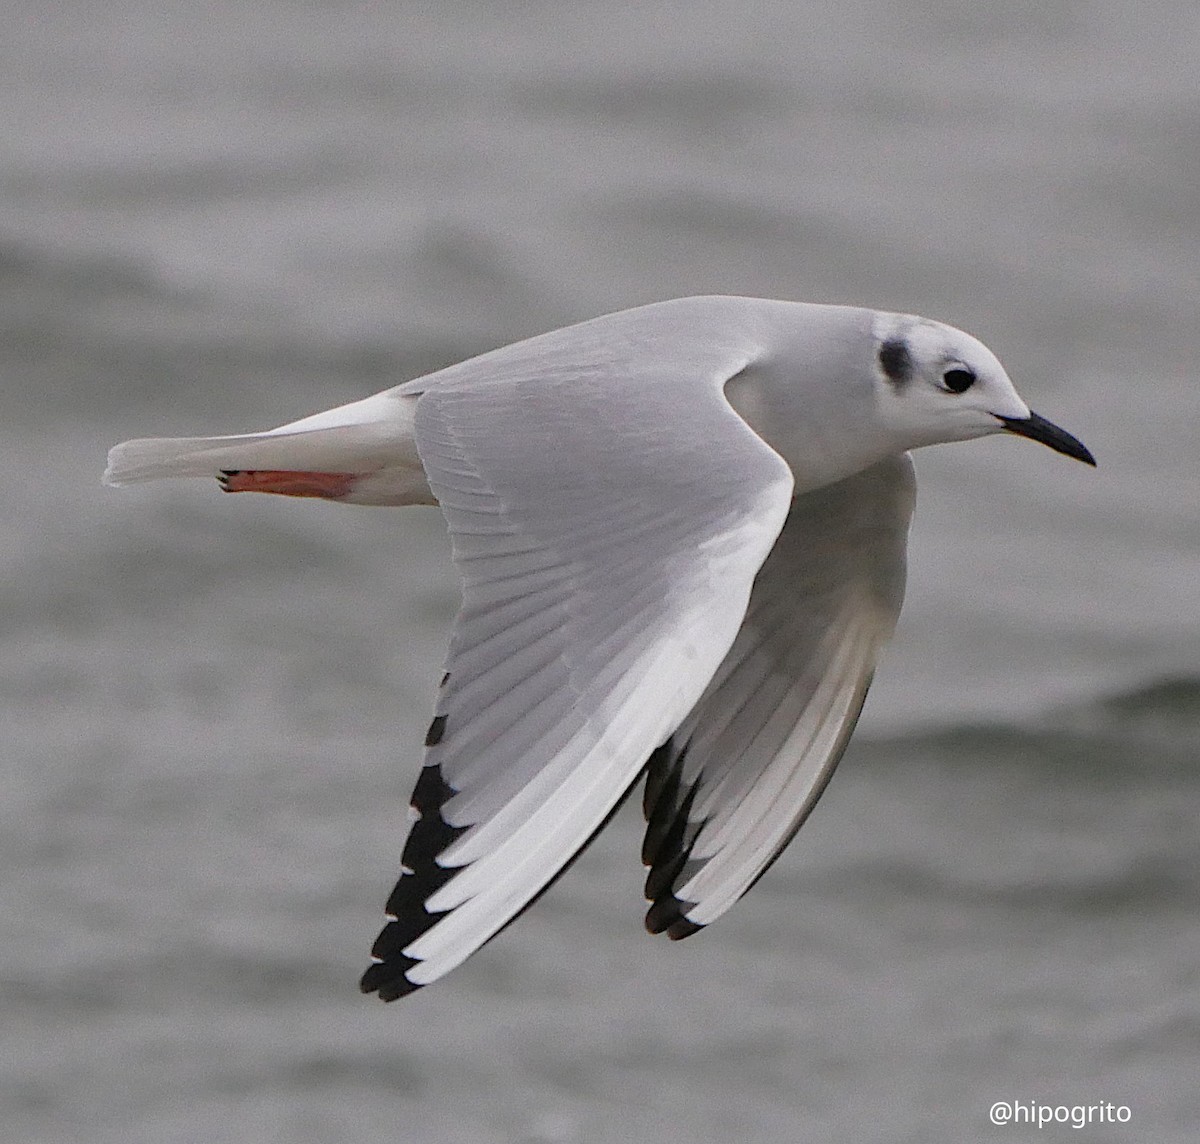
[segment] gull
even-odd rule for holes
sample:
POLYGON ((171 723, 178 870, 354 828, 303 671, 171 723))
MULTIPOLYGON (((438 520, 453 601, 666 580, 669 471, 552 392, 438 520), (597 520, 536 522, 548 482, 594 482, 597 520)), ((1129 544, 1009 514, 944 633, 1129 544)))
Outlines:
POLYGON ((718 919, 764 874, 814 808, 848 742, 882 648, 896 625, 904 590, 907 534, 916 496, 910 449, 1004 432, 1026 437, 1093 466, 1093 456, 1079 440, 1029 409, 992 352, 972 336, 935 320, 863 308, 728 296, 682 298, 621 311, 515 343, 346 405, 265 432, 223 437, 133 440, 111 449, 104 481, 112 486, 166 477, 216 477, 227 492, 254 491, 366 505, 438 505, 445 519, 463 591, 411 805, 399 876, 360 988, 392 1001, 444 976, 528 908, 588 845, 644 773, 647 929, 683 939, 718 919))

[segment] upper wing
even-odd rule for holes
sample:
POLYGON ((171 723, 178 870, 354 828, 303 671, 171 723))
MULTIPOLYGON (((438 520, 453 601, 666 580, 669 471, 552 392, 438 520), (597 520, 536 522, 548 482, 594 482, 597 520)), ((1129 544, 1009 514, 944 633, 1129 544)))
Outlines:
POLYGON ((753 581, 786 518, 793 484, 787 466, 733 411, 722 394, 723 383, 747 364, 747 351, 730 348, 716 361, 681 367, 575 369, 521 362, 508 373, 494 360, 486 371, 450 372, 421 393, 415 423, 418 450, 448 525, 464 592, 413 804, 414 821, 403 854, 403 873, 386 908, 393 919, 380 934, 361 986, 390 1000, 432 981, 456 966, 528 905, 583 847, 700 696, 737 634, 753 581))
POLYGON ((756 578, 746 617, 733 645, 695 709, 651 761, 644 799, 648 824, 642 858, 647 865, 648 929, 683 938, 714 920, 746 892, 785 847, 817 801, 842 754, 866 696, 878 652, 894 628, 903 597, 907 532, 916 495, 911 459, 903 455, 796 499, 777 543, 756 578))

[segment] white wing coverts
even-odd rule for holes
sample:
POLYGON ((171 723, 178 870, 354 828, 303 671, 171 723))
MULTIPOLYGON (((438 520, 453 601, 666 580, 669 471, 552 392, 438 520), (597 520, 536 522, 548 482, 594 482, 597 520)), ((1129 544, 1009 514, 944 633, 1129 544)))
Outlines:
POLYGON ((402 857, 403 871, 361 987, 390 1001, 442 976, 498 932, 537 896, 588 842, 704 692, 739 631, 756 574, 784 524, 793 490, 790 469, 726 403, 721 387, 754 358, 751 344, 710 350, 706 361, 674 363, 633 346, 628 353, 581 360, 577 341, 567 366, 541 338, 522 354, 480 359, 400 389, 421 393, 414 422, 418 451, 449 528, 463 592, 421 775, 412 798, 414 820, 402 857))

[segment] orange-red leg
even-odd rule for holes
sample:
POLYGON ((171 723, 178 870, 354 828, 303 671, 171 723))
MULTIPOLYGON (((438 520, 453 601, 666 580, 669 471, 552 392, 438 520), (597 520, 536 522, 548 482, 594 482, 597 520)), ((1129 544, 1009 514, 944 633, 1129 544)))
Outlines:
POLYGON ((362 474, 282 471, 243 471, 224 471, 218 480, 224 492, 252 491, 290 496, 336 499, 346 496, 362 474))

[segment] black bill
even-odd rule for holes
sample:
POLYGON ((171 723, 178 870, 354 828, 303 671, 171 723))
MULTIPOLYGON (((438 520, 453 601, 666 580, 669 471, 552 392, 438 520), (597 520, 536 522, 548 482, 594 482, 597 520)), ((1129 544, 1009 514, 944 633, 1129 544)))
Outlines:
POLYGON ((1026 419, 1004 417, 997 415, 1006 430, 1044 444, 1056 451, 1095 467, 1096 461, 1085 445, 1073 436, 1036 413, 1031 413, 1030 417, 1026 419))

